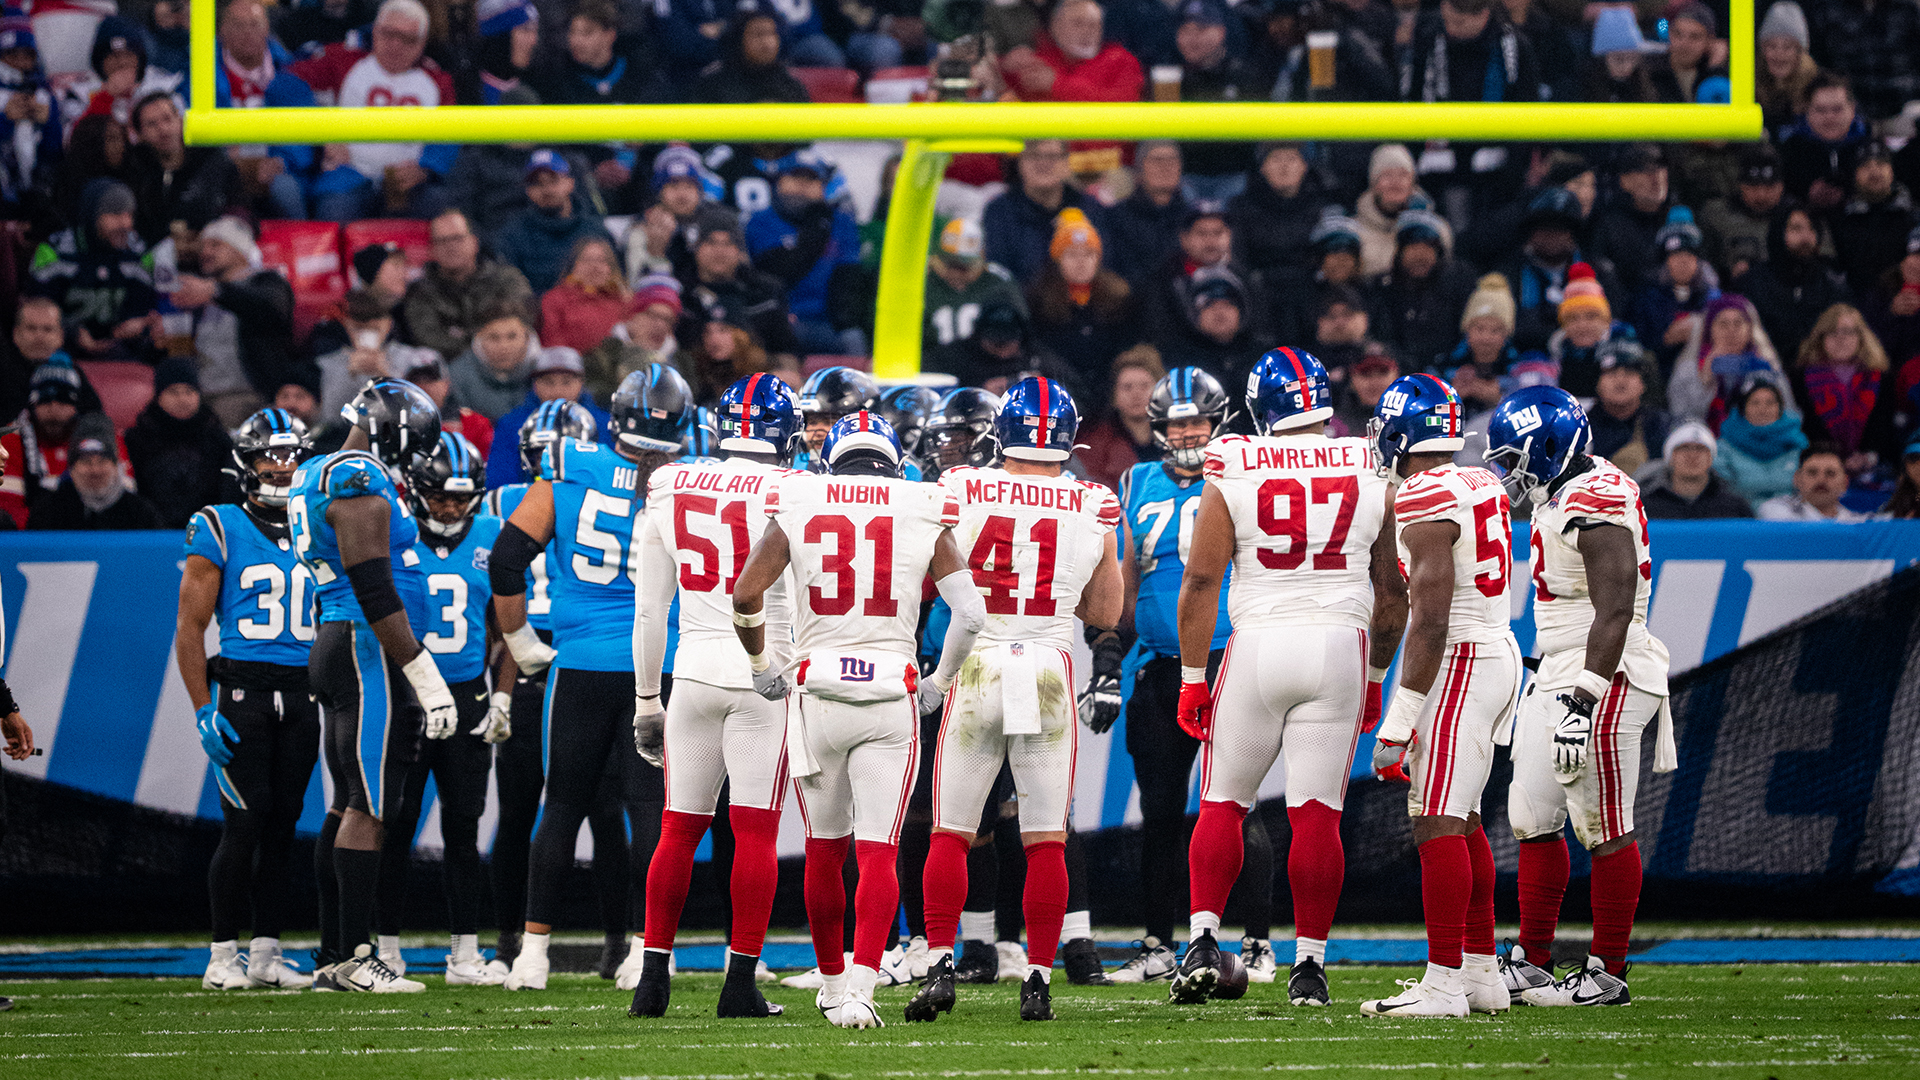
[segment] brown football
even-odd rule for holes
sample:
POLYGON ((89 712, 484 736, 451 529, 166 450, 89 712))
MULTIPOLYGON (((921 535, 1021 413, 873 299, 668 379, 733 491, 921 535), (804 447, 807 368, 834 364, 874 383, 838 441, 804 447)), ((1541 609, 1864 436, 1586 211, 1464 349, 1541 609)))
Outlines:
POLYGON ((1218 977, 1211 993, 1211 998, 1223 1000, 1232 1000, 1242 998, 1247 990, 1249 978, 1246 967, 1238 954, 1222 950, 1217 967, 1218 977))

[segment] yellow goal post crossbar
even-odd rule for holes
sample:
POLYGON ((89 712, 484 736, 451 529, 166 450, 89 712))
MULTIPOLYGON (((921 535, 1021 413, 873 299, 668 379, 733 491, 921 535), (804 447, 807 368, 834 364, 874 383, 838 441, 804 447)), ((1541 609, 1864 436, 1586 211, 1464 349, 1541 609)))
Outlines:
POLYGON ((1763 134, 1761 111, 1754 98, 1755 47, 1752 3, 1734 0, 1729 17, 1730 100, 1727 104, 1453 103, 992 103, 519 106, 447 106, 436 108, 216 108, 216 3, 193 5, 185 140, 194 145, 368 142, 527 143, 904 140, 906 144, 888 213, 876 309, 873 368, 881 379, 907 381, 919 375, 925 278, 935 199, 949 157, 953 152, 1015 150, 1018 140, 1041 138, 1247 141, 1276 140, 1569 142, 1574 141, 1755 141, 1763 134))

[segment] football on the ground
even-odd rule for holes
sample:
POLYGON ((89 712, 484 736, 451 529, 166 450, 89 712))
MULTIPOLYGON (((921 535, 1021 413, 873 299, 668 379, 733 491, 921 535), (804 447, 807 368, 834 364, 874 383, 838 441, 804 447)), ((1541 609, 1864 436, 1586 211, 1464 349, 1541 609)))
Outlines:
POLYGON ((1238 954, 1222 951, 1217 965, 1218 977, 1211 993, 1213 999, 1230 1000, 1242 998, 1247 991, 1249 979, 1246 966, 1238 954))

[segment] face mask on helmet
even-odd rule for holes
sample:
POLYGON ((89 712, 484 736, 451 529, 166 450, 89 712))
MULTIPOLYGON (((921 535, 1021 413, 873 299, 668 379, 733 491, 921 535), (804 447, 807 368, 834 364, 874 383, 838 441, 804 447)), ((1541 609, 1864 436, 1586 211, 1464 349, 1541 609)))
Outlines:
POLYGON ((302 447, 277 447, 256 451, 246 455, 242 480, 249 497, 260 505, 275 508, 284 508, 289 501, 293 474, 300 464, 310 453, 302 447))

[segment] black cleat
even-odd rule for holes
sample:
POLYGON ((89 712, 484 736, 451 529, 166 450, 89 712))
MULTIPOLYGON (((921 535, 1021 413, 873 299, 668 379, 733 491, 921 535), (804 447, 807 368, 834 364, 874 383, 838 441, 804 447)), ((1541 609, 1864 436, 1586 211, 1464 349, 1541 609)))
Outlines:
POLYGON ((1326 1006, 1330 1004, 1330 995, 1328 982, 1324 968, 1318 961, 1308 958, 1299 961, 1292 966, 1287 987, 1288 998, 1291 1004, 1298 1006, 1326 1006))
POLYGON ((1049 1021, 1055 1018, 1050 1006, 1050 985, 1037 970, 1028 974, 1021 991, 1020 1018, 1024 1021, 1049 1021))
MULTIPOLYGON (((764 1018, 781 1015, 784 1011, 782 1006, 767 1001, 760 991, 755 977, 759 958, 729 951, 727 955, 728 965, 716 1012, 718 1018, 764 1018)), ((643 987, 646 972, 643 968, 643 987)))
POLYGON ((598 975, 604 980, 615 980, 619 966, 625 960, 631 944, 630 938, 623 932, 617 936, 609 932, 605 938, 598 966, 598 975))
POLYGON ((1090 938, 1078 938, 1065 944, 1062 949, 1062 962, 1070 982, 1074 985, 1099 986, 1110 986, 1115 984, 1107 976, 1096 945, 1090 938))
POLYGON ((997 950, 991 942, 964 941, 955 968, 955 981, 968 984, 991 984, 997 981, 999 970, 999 959, 997 950))
POLYGON ((1190 942, 1169 990, 1169 1001, 1176 1004, 1199 1004, 1208 1000, 1219 977, 1219 949, 1213 933, 1208 930, 1190 942))
MULTIPOLYGON (((668 1008, 671 990, 669 953, 647 953, 643 958, 643 965, 640 979, 636 986, 628 1012, 629 1016, 639 1018, 664 1016, 668 1008)), ((724 1004, 725 995, 723 990, 722 1000, 724 1004)))
POLYGON ((909 1022, 930 1022, 936 1019, 939 1012, 951 1012, 956 1002, 955 984, 956 980, 955 969, 952 959, 949 955, 943 957, 929 969, 921 988, 905 1007, 905 1019, 909 1022))

